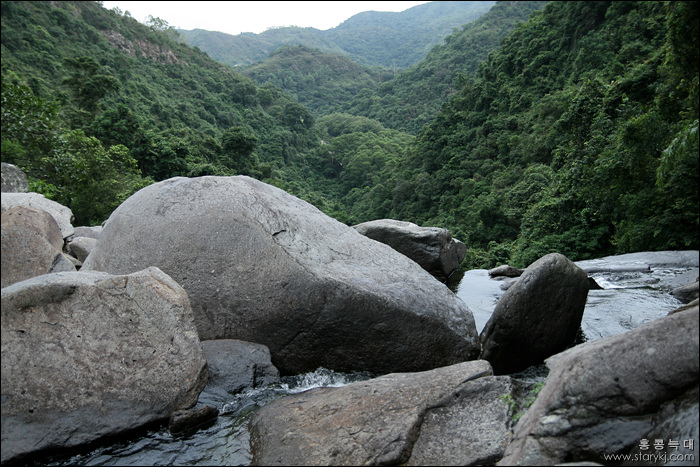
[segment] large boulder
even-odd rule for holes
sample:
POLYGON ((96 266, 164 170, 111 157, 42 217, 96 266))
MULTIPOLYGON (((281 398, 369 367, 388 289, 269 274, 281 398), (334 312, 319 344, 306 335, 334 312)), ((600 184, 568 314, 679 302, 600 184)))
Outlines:
POLYGON ((98 272, 54 273, 33 278, 2 289, 2 463, 45 449, 67 448, 133 429, 154 421, 166 419, 175 411, 193 406, 206 382, 207 366, 196 331, 186 293, 178 284, 157 268, 151 268, 126 276, 116 276, 98 272))
POLYGON ((238 393, 245 389, 250 389, 261 386, 275 383, 279 381, 279 371, 271 363, 269 349, 263 345, 232 339, 202 341, 202 347, 207 360, 209 371, 209 380, 206 391, 220 394, 224 396, 238 393))
POLYGON ((1 192, 6 192, 25 193, 29 191, 28 179, 23 171, 15 165, 2 162, 1 165, 1 192))
POLYGON ((555 252, 541 258, 527 268, 518 280, 500 298, 491 317, 481 332, 481 337, 483 348, 481 358, 490 361, 496 374, 508 374, 518 372, 532 365, 540 363, 546 358, 564 350, 574 342, 580 327, 589 288, 587 274, 564 256, 555 252))
POLYGON ((508 407, 499 397, 511 393, 508 378, 493 377, 490 365, 484 361, 472 361, 424 372, 392 374, 338 388, 319 388, 278 399, 256 411, 249 423, 251 451, 254 465, 407 465, 466 465, 492 462, 501 458, 510 437, 508 407))
POLYGON ((534 403, 516 426, 513 440, 499 465, 551 465, 564 462, 592 461, 607 464, 612 460, 604 456, 630 453, 645 439, 653 443, 656 432, 666 442, 684 436, 698 436, 697 391, 693 406, 684 403, 697 388, 699 376, 698 306, 650 322, 631 331, 577 346, 547 360, 550 371, 545 384, 534 403), (686 414, 674 423, 672 413, 685 405, 686 414), (658 423, 665 424, 668 431, 659 428, 658 423))
POLYGON ((436 227, 421 227, 413 223, 387 219, 382 219, 363 223, 353 226, 358 232, 372 239, 388 245, 413 260, 439 280, 446 280, 459 266, 466 254, 466 246, 461 242, 453 238, 448 230, 436 227))
POLYGON ((400 371, 421 371, 476 358, 480 348, 472 314, 462 301, 414 262, 385 245, 366 238, 353 229, 329 217, 311 205, 275 187, 244 176, 226 177, 174 178, 146 187, 132 196, 113 212, 82 269, 126 274, 154 264, 187 289, 201 340, 238 339, 267 345, 274 365, 284 374, 296 374, 322 367, 340 371, 366 370, 378 374, 400 371))
POLYGON ((56 221, 61 231, 62 236, 64 239, 74 234, 74 228, 72 224, 74 217, 72 211, 67 207, 47 198, 43 195, 38 193, 3 193, 0 196, 0 212, 4 212, 15 206, 22 206, 29 207, 45 211, 52 215, 56 221))
POLYGON ((437 466, 492 465, 501 459, 511 438, 511 418, 509 401, 514 401, 516 393, 512 379, 507 376, 486 376, 462 384, 448 397, 428 408, 420 428, 420 433, 412 448, 411 455, 406 465, 423 466, 433 465, 437 466))
POLYGON ((75 267, 62 253, 63 239, 58 225, 53 217, 45 211, 22 206, 14 206, 0 215, 1 233, 1 273, 0 282, 2 287, 37 276, 54 272, 75 271, 75 267))

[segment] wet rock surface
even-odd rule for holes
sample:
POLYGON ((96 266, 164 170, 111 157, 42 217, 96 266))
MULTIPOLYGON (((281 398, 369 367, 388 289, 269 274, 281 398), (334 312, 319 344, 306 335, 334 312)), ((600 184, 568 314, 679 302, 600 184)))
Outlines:
MULTIPOLYGON (((451 406, 470 382, 492 375, 490 365, 484 361, 473 361, 425 372, 392 374, 339 388, 322 388, 279 399, 260 409, 250 421, 251 445, 254 465, 375 465, 400 464, 409 460, 414 444, 418 438, 428 410, 451 406)), ((424 452, 433 444, 429 438, 437 429, 434 418, 422 442, 424 452)), ((437 418, 441 416, 452 419, 453 414, 434 412, 437 418)))
POLYGON ((528 267, 521 276, 503 295, 498 302, 492 315, 480 335, 483 347, 481 358, 490 361, 496 374, 507 374, 521 371, 532 365, 540 363, 546 358, 565 349, 574 343, 583 315, 589 287, 587 274, 561 254, 550 254, 540 259, 528 267))
POLYGON ((569 461, 603 461, 602 454, 626 453, 656 429, 655 419, 660 406, 671 401, 697 386, 699 373, 698 312, 697 307, 649 323, 629 332, 577 346, 547 360, 550 371, 545 384, 537 399, 516 427, 513 439, 499 465, 549 465, 569 461))

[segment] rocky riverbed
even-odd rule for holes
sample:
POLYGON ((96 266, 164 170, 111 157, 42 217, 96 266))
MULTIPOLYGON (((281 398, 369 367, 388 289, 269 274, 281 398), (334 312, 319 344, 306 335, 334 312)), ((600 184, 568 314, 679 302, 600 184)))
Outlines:
MULTIPOLYGON (((293 395, 318 387, 340 387, 353 382, 368 380, 372 376, 366 373, 347 374, 321 369, 228 396, 205 389, 199 400, 220 409, 218 419, 197 431, 178 436, 171 435, 165 426, 155 427, 134 436, 98 446, 78 454, 44 458, 33 465, 250 465, 253 459, 250 448, 249 420, 258 408, 286 395, 293 395)), ((647 252, 575 263, 592 276, 602 289, 590 290, 582 322, 582 328, 587 341, 594 341, 629 331, 653 320, 660 319, 682 304, 670 292, 687 283, 694 281, 698 275, 698 252, 679 252, 669 253, 647 252)), ((498 299, 504 292, 504 281, 490 278, 487 270, 472 270, 454 277, 450 286, 474 313, 479 333, 488 320, 498 299)), ((517 375, 521 380, 532 382, 544 382, 547 371, 543 364, 517 375)), ((694 437, 692 425, 685 436, 689 439, 694 437)), ((682 418, 685 412, 679 411, 677 416, 682 418)))

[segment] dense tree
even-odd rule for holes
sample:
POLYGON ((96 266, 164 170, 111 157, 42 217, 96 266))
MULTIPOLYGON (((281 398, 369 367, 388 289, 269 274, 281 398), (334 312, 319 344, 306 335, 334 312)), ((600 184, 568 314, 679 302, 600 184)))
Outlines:
POLYGON ((253 152, 257 144, 257 138, 251 134, 246 132, 240 127, 228 128, 223 133, 221 146, 223 155, 222 160, 223 164, 239 172, 248 172, 253 162, 251 158, 253 152))
POLYGON ((453 32, 423 62, 393 78, 304 47, 287 47, 272 55, 269 62, 249 70, 264 86, 209 59, 205 53, 174 40, 166 24, 141 25, 130 17, 89 2, 2 2, 2 158, 28 171, 32 188, 70 206, 83 222, 101 222, 120 200, 144 184, 174 176, 229 175, 240 173, 256 177, 301 197, 347 224, 386 217, 445 227, 469 247, 465 267, 489 267, 506 262, 521 267, 555 250, 575 260, 631 251, 698 248, 698 2, 548 2, 499 2, 483 19, 453 32), (332 102, 334 93, 344 104, 332 102))
POLYGON ((118 80, 112 76, 106 74, 101 70, 99 65, 93 57, 84 56, 75 58, 66 58, 65 63, 70 71, 70 75, 62 81, 69 87, 78 111, 86 113, 89 117, 94 115, 98 111, 97 103, 110 92, 118 90, 120 85, 118 80))

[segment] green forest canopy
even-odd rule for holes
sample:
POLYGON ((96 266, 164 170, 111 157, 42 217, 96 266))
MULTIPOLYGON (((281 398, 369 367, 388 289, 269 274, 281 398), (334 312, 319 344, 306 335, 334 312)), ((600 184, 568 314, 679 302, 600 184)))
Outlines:
MULTIPOLYGON (((146 27, 120 11, 109 11, 92 2, 2 2, 2 161, 20 165, 28 174, 33 189, 72 208, 78 223, 101 223, 122 200, 144 185, 173 176, 246 174, 276 185, 315 204, 329 214, 348 224, 379 218, 392 218, 447 228, 469 247, 463 267, 491 267, 505 262, 521 267, 555 250, 575 260, 643 250, 698 249, 698 2, 552 2, 519 25, 491 50, 476 72, 459 74, 453 82, 454 93, 434 118, 415 136, 373 120, 361 100, 351 109, 316 115, 273 85, 260 86, 177 40, 177 33, 156 18, 146 27)), ((448 45, 462 38, 466 28, 450 35, 439 49, 443 63, 464 61, 464 51, 448 45)), ((398 95, 414 85, 413 74, 398 75, 391 90, 398 95)), ((391 116, 391 92, 383 89, 381 112, 391 116)), ((377 102, 369 94, 363 102, 377 102)))

